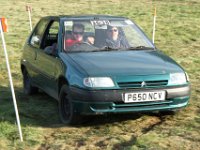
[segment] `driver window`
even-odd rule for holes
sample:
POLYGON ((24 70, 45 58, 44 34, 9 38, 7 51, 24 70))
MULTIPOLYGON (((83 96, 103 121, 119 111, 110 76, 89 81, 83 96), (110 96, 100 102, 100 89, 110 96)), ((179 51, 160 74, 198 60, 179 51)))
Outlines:
POLYGON ((52 21, 51 23, 50 21, 49 27, 48 27, 43 41, 42 48, 43 50, 44 48, 44 52, 50 55, 54 55, 53 56, 56 54, 57 50, 57 42, 58 38, 59 26, 59 22, 57 21, 52 21))
POLYGON ((45 30, 48 22, 47 20, 41 20, 38 24, 33 33, 30 39, 30 44, 35 47, 38 48, 40 48, 41 41, 45 30))

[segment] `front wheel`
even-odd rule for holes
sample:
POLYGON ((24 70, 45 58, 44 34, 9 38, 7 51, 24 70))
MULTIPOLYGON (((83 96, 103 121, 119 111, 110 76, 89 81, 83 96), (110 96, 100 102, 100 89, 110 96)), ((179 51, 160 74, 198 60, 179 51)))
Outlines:
POLYGON ((62 122, 62 123, 67 124, 77 124, 79 123, 81 119, 80 115, 74 112, 74 108, 72 103, 71 100, 69 93, 68 87, 67 85, 63 85, 60 92, 59 101, 59 115, 62 122))

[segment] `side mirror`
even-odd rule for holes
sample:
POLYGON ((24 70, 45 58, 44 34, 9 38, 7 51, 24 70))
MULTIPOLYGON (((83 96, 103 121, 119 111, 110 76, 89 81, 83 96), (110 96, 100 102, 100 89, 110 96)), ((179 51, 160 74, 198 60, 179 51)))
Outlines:
POLYGON ((34 45, 40 45, 40 38, 37 36, 33 36, 31 40, 31 44, 34 45))

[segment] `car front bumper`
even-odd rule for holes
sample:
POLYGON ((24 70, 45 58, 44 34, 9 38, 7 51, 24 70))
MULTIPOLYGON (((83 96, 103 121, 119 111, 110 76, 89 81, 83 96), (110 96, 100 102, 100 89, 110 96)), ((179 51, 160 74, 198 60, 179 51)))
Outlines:
POLYGON ((135 89, 113 90, 85 90, 73 87, 70 88, 70 94, 75 112, 77 113, 84 114, 96 114, 109 113, 136 112, 157 111, 178 109, 184 107, 187 105, 190 97, 190 87, 188 84, 187 86, 175 87, 166 88, 152 89, 135 89), (142 102, 128 103, 124 103, 122 94, 130 92, 145 91, 152 91, 154 90, 165 90, 166 92, 166 100, 164 101, 142 102))

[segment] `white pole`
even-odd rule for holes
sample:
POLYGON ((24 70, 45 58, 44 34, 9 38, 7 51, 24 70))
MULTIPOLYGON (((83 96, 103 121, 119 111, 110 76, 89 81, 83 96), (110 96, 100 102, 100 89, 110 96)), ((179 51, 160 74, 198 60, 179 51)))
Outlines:
POLYGON ((155 34, 156 24, 156 6, 155 8, 154 15, 153 28, 152 42, 154 43, 155 38, 155 34))
POLYGON ((14 89, 12 78, 11 74, 9 61, 6 48, 6 45, 3 32, 1 20, 0 18, 0 32, 1 34, 3 47, 6 60, 6 62, 8 73, 10 83, 11 89, 13 100, 15 110, 17 122, 19 132, 20 136, 20 139, 22 143, 23 141, 23 140, 21 128, 19 116, 18 111, 16 100, 14 89))
POLYGON ((32 27, 31 14, 31 9, 28 5, 28 12, 29 16, 30 28, 32 32, 32 27))

